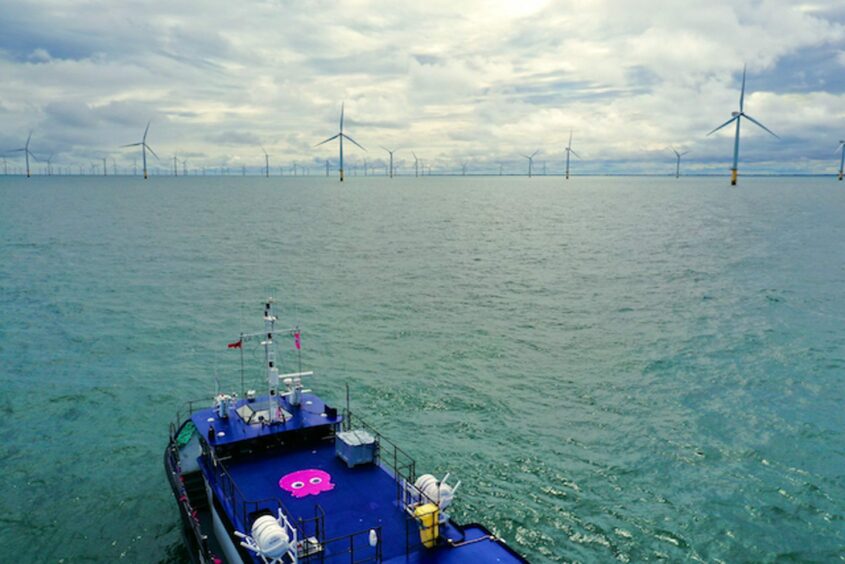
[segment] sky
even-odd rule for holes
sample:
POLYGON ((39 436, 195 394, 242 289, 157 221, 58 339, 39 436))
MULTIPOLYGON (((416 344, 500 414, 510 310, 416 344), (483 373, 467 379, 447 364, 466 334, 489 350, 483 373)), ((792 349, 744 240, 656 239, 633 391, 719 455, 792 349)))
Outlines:
MULTIPOLYGON (((75 172, 105 158, 123 168, 140 161, 140 151, 119 146, 139 141, 150 119, 149 144, 161 159, 150 166, 167 169, 176 153, 190 170, 226 168, 257 173, 264 164, 263 146, 269 154, 273 175, 297 164, 320 174, 327 159, 337 168, 337 144, 314 145, 337 132, 341 102, 346 104, 345 131, 368 150, 345 144, 346 166, 383 166, 388 155, 380 146, 395 148, 399 173, 413 173, 413 152, 435 173, 456 172, 464 162, 471 173, 526 173, 528 161, 520 156, 538 150, 534 172, 561 173, 570 129, 578 156, 572 164, 573 173, 671 173, 675 167, 670 145, 687 152, 682 167, 689 172, 727 174, 731 162, 733 127, 706 136, 737 109, 743 65, 748 68, 745 111, 782 137, 778 140, 747 122, 743 122, 740 173, 833 173, 839 164, 833 150, 845 136, 845 2, 648 0, 547 2, 542 0, 460 1, 310 1, 223 2, 215 0, 181 0, 177 2, 0 0, 0 151, 22 147, 30 130, 34 155, 75 172)), ((6 153, 8 166, 22 167, 21 153, 6 153)))

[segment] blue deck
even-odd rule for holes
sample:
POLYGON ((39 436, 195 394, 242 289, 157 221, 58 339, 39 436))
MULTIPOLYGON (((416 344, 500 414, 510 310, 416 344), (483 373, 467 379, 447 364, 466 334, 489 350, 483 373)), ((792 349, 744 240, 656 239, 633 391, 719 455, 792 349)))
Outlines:
MULTIPOLYGON (((405 516, 396 503, 397 484, 387 472, 377 465, 359 466, 351 469, 335 455, 333 443, 327 443, 315 447, 231 461, 225 465, 247 499, 279 498, 294 520, 300 518, 307 519, 315 516, 315 507, 318 503, 326 513, 325 532, 327 540, 381 526, 382 552, 384 559, 405 554, 405 516), (335 486, 333 490, 298 498, 279 487, 279 479, 288 473, 307 469, 318 469, 329 473, 335 486)), ((374 550, 368 545, 366 535, 356 538, 355 548, 356 554, 371 554, 374 550)), ((412 543, 418 539, 415 522, 411 522, 412 543)), ((347 550, 348 543, 339 549, 347 550)))
MULTIPOLYGON (((335 453, 335 442, 321 433, 301 436, 310 437, 306 443, 285 440, 284 434, 300 435, 302 431, 329 426, 336 427, 342 417, 326 417, 324 403, 314 395, 304 394, 301 408, 293 408, 284 399, 281 406, 293 415, 285 422, 273 425, 247 424, 233 411, 229 418, 219 419, 213 409, 202 409, 190 417, 204 441, 208 437, 209 427, 214 426, 214 450, 239 442, 261 444, 263 438, 279 436, 280 443, 271 442, 268 449, 259 448, 255 453, 224 448, 220 451, 234 455, 221 462, 225 469, 212 467, 209 459, 199 458, 200 468, 231 523, 239 531, 249 532, 255 511, 275 506, 278 499, 291 522, 305 521, 305 535, 316 534, 313 519, 321 507, 325 517, 321 536, 325 557, 342 556, 354 551, 354 561, 375 559, 376 551, 368 542, 369 529, 379 530, 382 562, 408 562, 421 564, 451 562, 525 562, 521 558, 488 534, 481 526, 468 526, 462 530, 451 524, 441 526, 442 544, 433 549, 421 548, 417 521, 407 516, 398 500, 398 484, 391 472, 376 463, 349 468, 335 453), (318 470, 329 474, 334 488, 298 498, 279 485, 283 476, 304 470, 318 470)), ((246 404, 241 399, 234 408, 246 404)))
MULTIPOLYGON (((191 418, 201 436, 207 437, 210 425, 214 426, 215 434, 214 445, 220 446, 303 429, 339 423, 343 420, 341 415, 332 418, 324 416, 326 404, 319 398, 311 394, 303 394, 301 408, 295 408, 289 405, 286 398, 281 398, 280 405, 293 415, 284 423, 278 423, 273 425, 247 424, 233 411, 228 418, 222 419, 218 418, 216 412, 211 408, 202 409, 192 414, 191 418), (226 434, 222 437, 215 436, 221 431, 226 434)), ((236 409, 248 403, 244 398, 235 403, 236 409)))

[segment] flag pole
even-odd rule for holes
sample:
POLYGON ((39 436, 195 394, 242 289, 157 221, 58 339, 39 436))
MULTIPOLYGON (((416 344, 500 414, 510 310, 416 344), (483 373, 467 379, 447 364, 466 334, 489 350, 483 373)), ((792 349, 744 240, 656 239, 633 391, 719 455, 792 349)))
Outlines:
MULTIPOLYGON (((241 397, 245 397, 244 374, 244 358, 243 347, 241 344, 240 348, 241 374, 241 387, 242 391, 241 393, 241 397)), ((243 343, 243 332, 240 335, 240 342, 243 343)))

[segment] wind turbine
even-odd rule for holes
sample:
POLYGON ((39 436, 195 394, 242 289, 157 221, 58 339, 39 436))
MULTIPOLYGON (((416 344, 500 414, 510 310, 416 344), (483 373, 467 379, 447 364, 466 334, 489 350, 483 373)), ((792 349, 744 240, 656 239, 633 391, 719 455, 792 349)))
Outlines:
POLYGON ((581 158, 572 148, 572 129, 570 131, 569 143, 565 149, 566 153, 565 170, 565 179, 569 180, 570 174, 570 153, 575 156, 580 160, 581 158))
POLYGON ((689 151, 685 151, 681 153, 678 152, 674 147, 670 147, 670 148, 674 153, 676 156, 676 178, 679 178, 679 169, 680 165, 681 157, 689 153, 689 151))
POLYGON ((266 151, 263 146, 260 146, 265 157, 265 177, 269 177, 269 155, 266 151))
POLYGON ((29 148, 30 142, 32 135, 31 130, 26 142, 25 146, 22 148, 15 149, 9 152, 24 152, 26 160, 26 174, 27 178, 31 177, 30 163, 29 160, 30 156, 37 161, 38 161, 37 157, 31 152, 29 148))
POLYGON ((183 176, 187 176, 188 175, 187 168, 187 161, 185 158, 183 161, 182 159, 183 172, 183 176))
POLYGON ((841 181, 843 180, 843 169, 845 165, 845 140, 840 140, 839 145, 834 152, 841 150, 840 167, 839 169, 838 180, 841 181))
POLYGON ((731 185, 737 185, 740 130, 740 126, 741 118, 744 117, 778 139, 779 137, 761 123, 750 116, 744 113, 744 97, 746 78, 746 67, 744 66, 741 92, 739 106, 739 111, 732 112, 732 116, 728 121, 709 132, 708 136, 736 121, 733 160, 731 171, 731 185))
POLYGON ((393 178, 394 174, 394 170, 393 159, 394 153, 397 149, 390 150, 383 146, 381 146, 381 148, 388 152, 390 157, 389 160, 389 178, 393 178))
POLYGON ((103 165, 103 175, 106 176, 107 176, 107 159, 105 156, 103 159, 102 157, 103 165))
POLYGON ((47 172, 48 176, 52 176, 52 173, 51 162, 54 155, 52 152, 49 157, 46 159, 47 167, 47 172))
POLYGON ((419 177, 419 161, 415 153, 412 150, 412 154, 414 158, 415 173, 415 177, 419 177))
POLYGON ((315 147, 331 141, 335 139, 339 139, 339 175, 341 183, 344 179, 343 166, 343 140, 344 138, 351 142, 360 148, 366 151, 366 149, 350 137, 343 132, 344 110, 344 104, 342 103, 340 118, 339 132, 333 136, 315 145, 315 147))
POLYGON ((469 162, 467 161, 463 161, 461 164, 462 172, 462 176, 466 176, 467 169, 469 162))
POLYGON ((532 177, 533 167, 533 159, 539 151, 539 149, 538 149, 530 155, 522 155, 524 158, 528 159, 528 177, 530 178, 532 177))
POLYGON ((141 142, 120 146, 126 148, 124 147, 142 146, 142 157, 143 173, 144 179, 148 179, 147 163, 146 156, 146 152, 148 151, 158 160, 159 158, 155 153, 152 148, 147 145, 146 140, 151 122, 150 120, 147 125, 143 136, 141 142))

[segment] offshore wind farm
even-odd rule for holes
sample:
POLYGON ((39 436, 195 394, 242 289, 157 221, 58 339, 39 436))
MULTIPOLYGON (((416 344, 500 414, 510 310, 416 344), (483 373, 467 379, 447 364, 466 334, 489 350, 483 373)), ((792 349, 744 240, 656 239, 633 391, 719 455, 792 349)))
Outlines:
POLYGON ((845 410, 845 286, 841 262, 845 222, 845 14, 836 0, 709 0, 705 3, 511 1, 443 3, 367 0, 323 6, 307 3, 151 3, 143 7, 8 0, 0 20, 0 333, 3 501, 0 543, 8 562, 165 562, 175 564, 257 564, 495 562, 829 562, 841 560, 845 539, 845 410))

